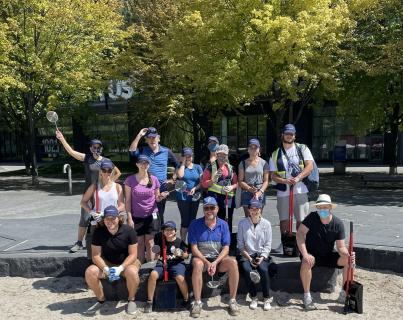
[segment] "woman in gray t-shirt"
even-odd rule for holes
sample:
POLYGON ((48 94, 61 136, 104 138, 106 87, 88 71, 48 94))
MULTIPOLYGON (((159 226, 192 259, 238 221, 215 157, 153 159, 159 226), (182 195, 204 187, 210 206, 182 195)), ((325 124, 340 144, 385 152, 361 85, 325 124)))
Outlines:
POLYGON ((248 147, 249 158, 240 162, 238 169, 239 176, 238 177, 238 183, 242 190, 241 197, 241 204, 245 213, 245 217, 249 217, 249 211, 248 206, 251 199, 256 198, 260 200, 263 206, 265 205, 265 195, 264 193, 269 183, 269 167, 267 162, 260 157, 260 142, 256 139, 250 139, 248 147))

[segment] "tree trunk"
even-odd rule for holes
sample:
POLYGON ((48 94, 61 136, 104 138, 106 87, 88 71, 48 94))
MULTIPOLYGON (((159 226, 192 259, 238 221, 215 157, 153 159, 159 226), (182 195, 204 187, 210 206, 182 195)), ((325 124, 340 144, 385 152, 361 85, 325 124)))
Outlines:
POLYGON ((398 158, 399 133, 399 123, 400 107, 399 103, 396 103, 393 108, 393 114, 391 118, 390 117, 391 136, 393 144, 392 142, 391 147, 391 156, 389 166, 389 174, 394 175, 392 174, 397 174, 398 158))
POLYGON ((36 149, 36 138, 34 121, 33 106, 30 104, 28 107, 28 113, 29 135, 29 148, 31 164, 32 185, 34 185, 38 184, 38 170, 37 166, 36 149))

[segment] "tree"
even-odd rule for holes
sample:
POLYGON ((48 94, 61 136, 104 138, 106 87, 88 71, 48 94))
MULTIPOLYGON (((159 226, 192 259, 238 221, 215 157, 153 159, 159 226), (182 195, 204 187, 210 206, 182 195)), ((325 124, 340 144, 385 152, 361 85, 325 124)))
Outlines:
POLYGON ((269 116, 278 132, 285 112, 297 102, 301 105, 308 105, 318 87, 325 91, 334 91, 339 85, 338 67, 343 61, 345 52, 342 47, 343 41, 354 25, 349 12, 346 2, 325 0, 264 1, 258 0, 201 0, 181 2, 183 17, 176 20, 169 29, 161 52, 170 64, 170 72, 192 86, 195 104, 213 110, 240 109, 244 103, 266 100, 270 103, 272 110, 269 116))
POLYGON ((113 69, 114 59, 121 49, 120 45, 127 34, 123 29, 123 17, 120 12, 121 4, 119 0, 23 0, 0 0, 0 39, 5 41, 0 41, 0 98, 1 116, 23 136, 29 155, 29 163, 34 184, 37 176, 37 168, 35 146, 35 127, 38 119, 44 116, 45 111, 61 105, 77 105, 92 98, 107 85, 106 81, 113 69))
POLYGON ((352 1, 351 6, 351 12, 357 23, 353 36, 346 45, 349 51, 349 59, 343 67, 343 78, 344 90, 340 92, 339 99, 340 106, 339 112, 345 119, 351 123, 356 132, 361 134, 375 130, 381 130, 390 135, 393 142, 389 164, 389 174, 397 174, 397 154, 399 139, 399 128, 402 129, 403 112, 402 108, 403 96, 403 30, 402 26, 403 18, 403 3, 398 0, 374 0, 372 1, 352 1))

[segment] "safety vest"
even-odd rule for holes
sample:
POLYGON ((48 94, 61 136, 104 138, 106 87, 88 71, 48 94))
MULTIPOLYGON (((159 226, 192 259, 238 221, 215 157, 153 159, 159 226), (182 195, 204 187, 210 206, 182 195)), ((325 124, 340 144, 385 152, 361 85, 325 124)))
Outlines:
MULTIPOLYGON (((224 187, 228 185, 232 185, 233 170, 231 165, 227 162, 224 164, 226 165, 228 169, 228 173, 230 178, 224 179, 221 177, 218 179, 219 181, 213 183, 208 189, 208 191, 224 195, 226 195, 226 194, 223 189, 224 187), (228 184, 226 184, 224 180, 229 180, 228 184), (222 184, 224 181, 224 184, 222 185, 219 184, 220 180, 222 184)), ((211 164, 212 171, 211 174, 212 177, 216 174, 217 170, 217 160, 211 164)), ((235 193, 234 190, 227 194, 229 196, 227 197, 233 197, 235 193)))
MULTIPOLYGON (((286 171, 282 157, 282 155, 281 154, 279 158, 279 152, 282 148, 277 148, 272 154, 272 159, 276 169, 275 173, 282 178, 286 179, 286 171)), ((304 163, 302 155, 301 146, 304 146, 301 144, 296 143, 296 147, 299 158, 299 166, 301 170, 301 172, 304 168, 304 163)))

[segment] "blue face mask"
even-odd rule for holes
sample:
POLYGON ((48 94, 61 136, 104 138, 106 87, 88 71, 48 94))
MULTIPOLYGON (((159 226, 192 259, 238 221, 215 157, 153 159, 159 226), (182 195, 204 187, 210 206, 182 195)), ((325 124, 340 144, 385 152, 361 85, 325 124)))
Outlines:
POLYGON ((328 209, 320 209, 319 211, 318 209, 318 213, 321 219, 322 217, 323 219, 328 218, 330 214, 330 210, 328 209))
POLYGON ((217 144, 211 144, 207 146, 209 147, 208 148, 210 152, 215 152, 218 146, 217 144))

